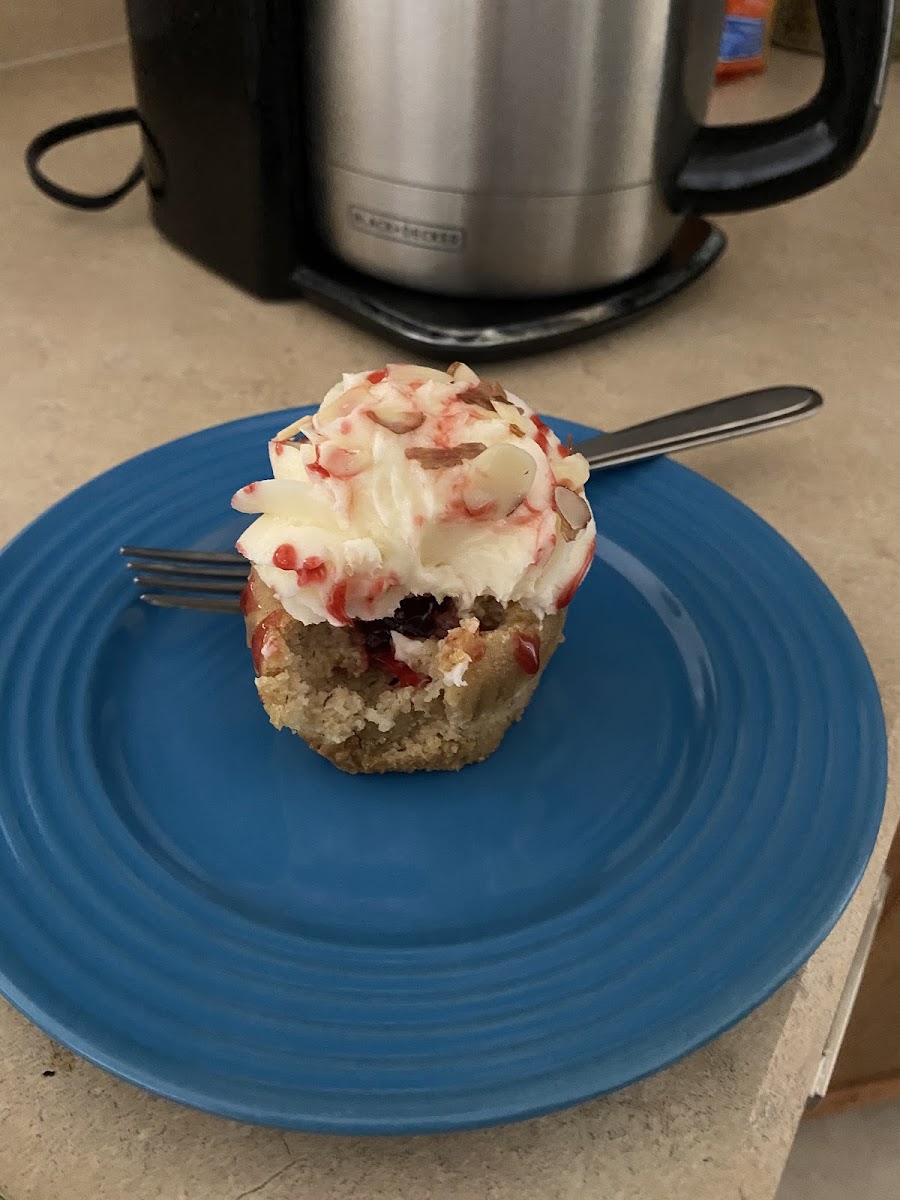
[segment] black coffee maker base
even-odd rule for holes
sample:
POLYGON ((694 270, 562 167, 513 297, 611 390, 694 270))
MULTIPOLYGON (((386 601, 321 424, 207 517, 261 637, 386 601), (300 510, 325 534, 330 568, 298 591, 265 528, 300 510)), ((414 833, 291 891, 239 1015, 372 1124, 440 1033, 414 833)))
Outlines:
POLYGON ((640 316, 702 275, 717 259, 727 245, 723 231, 700 217, 687 219, 666 254, 650 269, 620 285, 571 295, 537 299, 470 299, 435 296, 375 280, 322 253, 313 264, 300 266, 292 276, 296 287, 311 301, 428 357, 482 360, 543 350, 594 336, 640 316))

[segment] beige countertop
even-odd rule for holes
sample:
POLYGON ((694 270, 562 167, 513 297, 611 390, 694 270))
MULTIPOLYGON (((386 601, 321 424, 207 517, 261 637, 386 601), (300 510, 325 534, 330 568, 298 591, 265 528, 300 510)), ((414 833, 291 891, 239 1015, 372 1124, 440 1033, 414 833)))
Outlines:
MULTIPOLYGON (((745 1022, 675 1067, 619 1093, 548 1118, 476 1133, 392 1140, 327 1138, 238 1125, 145 1094, 63 1051, 5 1004, 0 1003, 0 1194, 7 1200, 242 1200, 746 1200, 772 1200, 897 818, 900 792, 894 782, 879 846, 863 884, 838 927, 806 967, 745 1022)), ((848 612, 874 662, 896 751, 900 694, 898 495, 895 470, 900 438, 900 90, 895 79, 876 143, 856 171, 829 189, 776 210, 725 219, 731 248, 708 276, 659 311, 626 329, 567 350, 501 365, 496 371, 513 389, 548 411, 611 428, 658 412, 769 382, 805 382, 821 388, 829 404, 816 420, 784 431, 693 453, 690 464, 737 495, 783 532, 822 574, 848 612)), ((140 192, 106 214, 61 210, 32 190, 21 166, 21 150, 32 134, 65 117, 127 103, 131 91, 125 51, 115 48, 0 71, 0 349, 0 542, 72 486, 150 445, 239 415, 318 400, 340 371, 384 361, 386 344, 302 303, 267 305, 241 295, 165 245, 150 226, 140 192)), ((718 93, 717 108, 729 115, 785 106, 813 85, 814 60, 779 54, 768 77, 718 93)), ((115 183, 135 156, 134 135, 122 131, 55 153, 52 168, 75 184, 115 183)))

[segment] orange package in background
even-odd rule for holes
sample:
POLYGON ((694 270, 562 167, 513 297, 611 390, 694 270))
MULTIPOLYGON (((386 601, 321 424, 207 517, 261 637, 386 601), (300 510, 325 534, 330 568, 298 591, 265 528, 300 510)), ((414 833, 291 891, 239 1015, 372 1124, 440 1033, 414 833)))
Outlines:
POLYGON ((769 37, 769 26, 774 7, 774 0, 727 0, 725 17, 716 72, 716 80, 731 79, 764 70, 769 37))

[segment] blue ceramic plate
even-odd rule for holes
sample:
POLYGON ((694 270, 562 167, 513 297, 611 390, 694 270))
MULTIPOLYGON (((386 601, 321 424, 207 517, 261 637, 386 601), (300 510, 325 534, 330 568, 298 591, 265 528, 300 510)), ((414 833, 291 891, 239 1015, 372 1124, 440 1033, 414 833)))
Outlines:
MULTIPOLYGON (((228 548, 243 525, 227 504, 234 487, 265 472, 265 439, 289 418, 271 414, 231 423, 155 449, 95 479, 42 516, 0 555, 0 989, 23 1013, 67 1046, 114 1073, 161 1094, 234 1118, 319 1131, 378 1133, 449 1130, 525 1118, 619 1087, 675 1061, 749 1012, 795 971, 831 929, 855 888, 873 845, 885 793, 885 732, 876 688, 861 646, 832 596, 793 550, 743 505, 691 472, 665 461, 593 478, 589 490, 602 532, 595 565, 572 607, 566 637, 525 717, 490 760, 456 774, 348 777, 269 724, 256 696, 239 618, 150 610, 139 604, 116 552, 122 542, 228 548)), ((591 431, 555 421, 577 440, 591 431)))

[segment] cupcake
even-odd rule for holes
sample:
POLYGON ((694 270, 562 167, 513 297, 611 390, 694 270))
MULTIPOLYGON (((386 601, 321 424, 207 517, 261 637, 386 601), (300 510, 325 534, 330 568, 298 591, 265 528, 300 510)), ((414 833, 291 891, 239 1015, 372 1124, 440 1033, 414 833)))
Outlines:
POLYGON ((491 755, 512 723, 520 718, 562 636, 566 609, 592 562, 596 527, 583 491, 590 471, 520 399, 457 362, 446 371, 404 364, 344 377, 325 397, 318 411, 281 430, 269 445, 273 478, 247 484, 232 499, 236 510, 257 516, 236 545, 253 567, 242 600, 258 693, 274 726, 297 732, 314 750, 348 773, 456 769, 491 755))

